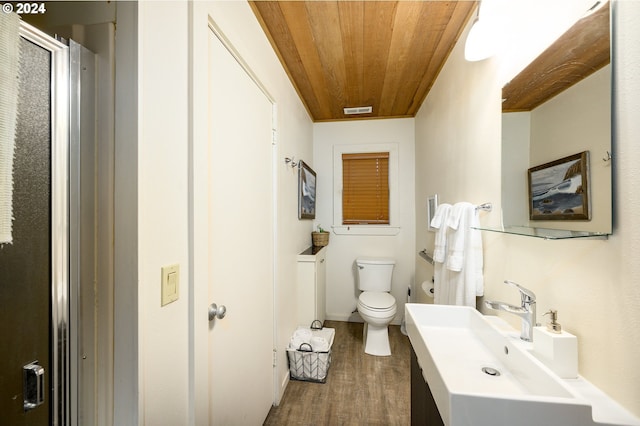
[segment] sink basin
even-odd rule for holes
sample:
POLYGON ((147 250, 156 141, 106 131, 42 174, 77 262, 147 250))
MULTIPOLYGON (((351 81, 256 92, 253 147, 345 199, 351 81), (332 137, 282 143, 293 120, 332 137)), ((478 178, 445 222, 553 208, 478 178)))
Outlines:
POLYGON ((599 423, 594 421, 592 403, 573 390, 566 380, 561 379, 531 354, 532 344, 519 339, 519 333, 500 318, 493 316, 485 316, 471 307, 422 304, 405 304, 406 328, 425 380, 428 384, 444 424, 449 426, 516 425, 521 426, 547 425, 578 426, 615 423, 599 423))

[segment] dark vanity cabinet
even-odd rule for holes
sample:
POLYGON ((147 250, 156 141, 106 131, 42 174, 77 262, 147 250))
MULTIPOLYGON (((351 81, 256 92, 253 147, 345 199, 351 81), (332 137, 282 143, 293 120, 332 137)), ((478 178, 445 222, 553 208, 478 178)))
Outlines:
POLYGON ((428 385, 423 377, 421 369, 418 363, 415 351, 411 347, 411 426, 422 426, 426 425, 431 426, 435 426, 444 425, 428 385))

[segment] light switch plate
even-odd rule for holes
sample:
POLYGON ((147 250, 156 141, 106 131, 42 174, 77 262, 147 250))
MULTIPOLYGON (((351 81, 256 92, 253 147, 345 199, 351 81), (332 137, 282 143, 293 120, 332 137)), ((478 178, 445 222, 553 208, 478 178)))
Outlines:
POLYGON ((177 264, 161 267, 162 274, 161 283, 161 306, 164 306, 179 299, 179 265, 177 264))

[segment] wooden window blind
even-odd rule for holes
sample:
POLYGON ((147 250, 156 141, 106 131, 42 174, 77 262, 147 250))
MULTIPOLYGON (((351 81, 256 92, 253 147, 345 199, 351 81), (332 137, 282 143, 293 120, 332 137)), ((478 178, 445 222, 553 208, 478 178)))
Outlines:
POLYGON ((356 153, 342 154, 343 178, 342 212, 343 216, 343 225, 358 224, 389 224, 389 152, 377 152, 373 153, 356 153))

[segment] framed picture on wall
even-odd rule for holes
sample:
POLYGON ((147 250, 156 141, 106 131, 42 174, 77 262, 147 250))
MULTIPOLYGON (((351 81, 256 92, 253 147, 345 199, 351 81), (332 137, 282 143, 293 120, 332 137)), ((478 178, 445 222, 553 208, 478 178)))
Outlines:
POLYGON ((314 219, 316 210, 316 173, 303 161, 299 161, 298 180, 298 219, 314 219))
POLYGON ((590 203, 589 172, 589 152, 586 151, 528 169, 529 209, 531 220, 591 220, 590 203))
POLYGON ((435 214, 436 210, 438 206, 438 198, 437 194, 427 197, 427 227, 428 231, 432 232, 436 232, 438 229, 431 226, 431 222, 435 214))

